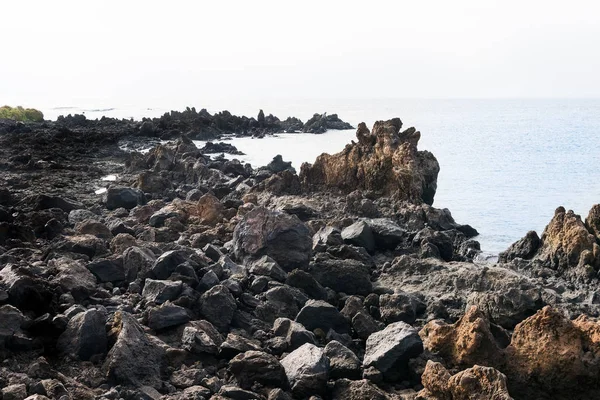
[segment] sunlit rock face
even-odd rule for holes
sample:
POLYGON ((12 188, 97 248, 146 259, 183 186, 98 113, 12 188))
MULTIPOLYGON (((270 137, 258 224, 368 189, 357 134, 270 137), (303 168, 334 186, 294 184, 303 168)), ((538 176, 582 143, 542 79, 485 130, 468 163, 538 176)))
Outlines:
POLYGON ((375 122, 371 132, 363 122, 358 127, 356 135, 359 142, 347 145, 343 151, 333 155, 323 154, 312 164, 304 163, 301 168, 300 177, 306 188, 336 189, 344 193, 349 193, 357 189, 372 191, 383 196, 389 196, 415 203, 423 203, 432 204, 437 186, 437 178, 440 168, 435 156, 427 151, 417 151, 417 145, 421 135, 414 127, 401 132, 402 122, 398 117, 391 120, 375 122))

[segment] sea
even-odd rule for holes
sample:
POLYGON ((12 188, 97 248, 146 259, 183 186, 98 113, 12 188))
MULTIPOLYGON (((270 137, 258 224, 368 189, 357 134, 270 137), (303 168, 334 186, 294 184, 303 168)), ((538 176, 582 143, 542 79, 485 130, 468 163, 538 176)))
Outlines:
MULTIPOLYGON (((230 100, 222 99, 189 104, 197 109, 206 108, 210 113, 226 110, 238 115, 256 116, 260 108, 283 119, 294 115, 305 121, 315 113, 336 113, 342 119, 354 125, 364 121, 370 128, 375 121, 400 117, 406 128, 414 126, 422 133, 419 148, 431 151, 437 158, 441 167, 434 207, 448 208, 457 222, 475 227, 481 233, 477 238, 486 254, 497 254, 531 230, 536 230, 540 235, 559 205, 573 210, 584 218, 593 204, 600 203, 600 149, 596 147, 600 140, 600 99, 294 99, 230 100)), ((332 131, 322 134, 282 134, 262 139, 234 138, 230 142, 247 155, 235 157, 256 167, 267 164, 275 155, 280 154, 298 170, 302 162, 313 162, 320 153, 336 153, 355 138, 355 130, 332 131)), ((59 115, 82 113, 92 119, 104 116, 123 118, 157 117, 172 109, 181 110, 186 106, 173 104, 169 106, 126 105, 106 107, 84 107, 80 105, 65 105, 42 108, 46 119, 54 119, 59 115)))

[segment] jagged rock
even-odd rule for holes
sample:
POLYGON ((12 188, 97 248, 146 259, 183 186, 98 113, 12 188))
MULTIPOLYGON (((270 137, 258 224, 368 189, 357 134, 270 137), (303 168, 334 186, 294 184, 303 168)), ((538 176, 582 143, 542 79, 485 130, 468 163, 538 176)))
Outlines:
POLYGON ((372 252, 375 250, 375 240, 372 231, 370 227, 365 221, 359 221, 343 229, 341 233, 342 238, 345 243, 365 248, 367 251, 372 252))
POLYGON ((278 387, 286 387, 287 383, 286 372, 281 364, 276 357, 261 351, 248 351, 234 357, 229 363, 229 369, 236 379, 241 388, 250 389, 254 383, 259 383, 267 386, 278 387))
POLYGON ((63 292, 71 294, 75 300, 80 301, 87 298, 96 291, 97 280, 95 276, 84 266, 82 262, 69 259, 65 257, 49 261, 49 266, 56 268, 58 272, 55 277, 54 282, 58 284, 63 292))
POLYGON ((160 279, 168 279, 170 275, 174 272, 177 266, 187 261, 187 256, 183 251, 175 250, 164 252, 157 260, 156 260, 151 270, 151 271, 155 278, 160 279))
POLYGON ((306 397, 317 394, 323 393, 329 376, 329 360, 322 349, 310 343, 306 343, 283 358, 281 362, 290 385, 294 394, 299 397, 306 397))
POLYGON ((148 302, 152 302, 157 304, 161 304, 167 301, 176 299, 182 291, 182 283, 178 281, 154 280, 150 278, 146 279, 142 294, 148 302))
POLYGON ((343 244, 343 240, 340 231, 334 227, 330 226, 327 226, 320 229, 313 237, 313 250, 318 251, 323 251, 329 246, 337 246, 343 244))
POLYGON ((28 199, 23 200, 32 204, 35 210, 42 210, 56 208, 60 209, 66 212, 69 212, 76 209, 80 209, 84 208, 82 204, 74 200, 69 199, 57 196, 53 196, 44 194, 40 194, 28 199))
POLYGON ((7 340, 8 340, 16 334, 21 333, 21 328, 26 320, 25 316, 16 308, 10 305, 2 305, 0 308, 0 321, 2 321, 2 324, 0 324, 0 348, 2 348, 7 340))
POLYGON ((264 256, 256 261, 252 263, 252 266, 249 272, 256 275, 261 275, 270 277, 278 281, 283 282, 287 279, 287 274, 277 263, 277 262, 268 256, 264 256))
POLYGON ((410 358, 416 357, 423 352, 423 343, 416 329, 403 322, 397 322, 387 326, 384 330, 371 334, 366 342, 365 356, 363 362, 364 368, 373 367, 385 374, 393 368, 405 367, 410 358))
POLYGON ((401 321, 411 324, 415 321, 418 311, 424 311, 425 307, 418 299, 404 292, 399 291, 391 295, 385 294, 381 295, 379 300, 380 304, 381 319, 387 323, 391 323, 401 321))
POLYGON ((600 238, 600 204, 595 204, 590 210, 585 220, 585 224, 588 229, 595 237, 600 238))
POLYGON ((407 236, 407 232, 398 225, 398 224, 391 220, 386 218, 375 218, 373 219, 366 219, 365 221, 371 230, 374 240, 375 247, 383 250, 388 249, 395 249, 407 236))
POLYGON ((371 133, 363 122, 357 130, 358 143, 348 145, 342 152, 335 155, 324 154, 318 157, 313 165, 305 163, 301 169, 300 178, 304 184, 311 187, 337 188, 346 194, 358 189, 374 191, 382 195, 390 195, 402 200, 418 203, 432 204, 436 189, 439 166, 434 156, 426 151, 417 152, 417 144, 421 135, 413 128, 400 132, 403 123, 397 118, 389 121, 377 121, 371 133))
POLYGON ((298 288, 304 291, 310 298, 320 300, 327 300, 327 291, 316 280, 312 275, 304 271, 296 269, 289 273, 285 283, 290 286, 298 288))
POLYGON ((86 266, 89 271, 97 278, 99 282, 113 282, 124 281, 126 277, 125 272, 121 264, 117 264, 116 260, 102 259, 97 259, 86 266))
POLYGON ((330 359, 330 377, 334 379, 343 378, 358 378, 360 374, 361 363, 357 356, 349 349, 337 341, 332 339, 325 347, 324 350, 325 355, 330 359))
POLYGON ((265 302, 261 304, 256 308, 255 313, 259 318, 268 323, 272 323, 279 317, 293 318, 298 314, 299 308, 298 302, 296 299, 294 291, 288 286, 279 286, 268 290, 265 294, 265 302))
POLYGON ((499 254, 499 262, 509 262, 515 258, 530 259, 534 256, 540 245, 540 239, 535 231, 529 231, 525 237, 514 243, 505 251, 499 254))
POLYGON ((108 378, 115 382, 139 387, 147 385, 156 388, 161 388, 161 370, 165 355, 164 350, 155 343, 151 341, 135 318, 127 313, 119 312, 114 316, 113 331, 118 332, 116 342, 108 354, 104 366, 108 378))
POLYGON ((284 337, 289 350, 293 350, 307 343, 316 344, 316 340, 313 333, 305 329, 305 327, 299 323, 286 318, 277 318, 273 325, 273 331, 275 335, 284 337))
POLYGON ((315 263, 311 267, 310 272, 321 285, 328 287, 338 292, 342 292, 347 294, 368 295, 372 290, 372 285, 370 279, 370 269, 367 265, 355 260, 323 260, 315 263))
POLYGON ((425 388, 417 394, 417 399, 422 400, 468 400, 477 399, 512 400, 507 388, 507 381, 505 375, 493 368, 489 367, 475 366, 451 376, 445 368, 439 363, 433 362, 429 359, 421 379, 425 388))
POLYGON ((101 311, 91 309, 76 315, 70 319, 66 329, 59 338, 57 343, 57 347, 62 353, 83 361, 89 360, 92 356, 105 354, 107 350, 107 337, 105 329, 106 317, 101 311))
POLYGON ((135 246, 129 248, 123 252, 123 266, 127 280, 131 282, 138 278, 145 279, 151 270, 156 260, 156 256, 150 250, 135 246))
POLYGON ((290 271, 296 268, 306 268, 312 253, 312 242, 308 228, 295 216, 258 207, 246 214, 235 229, 233 237, 234 245, 233 250, 236 257, 241 260, 252 260, 267 255, 276 261, 285 271, 290 271))
POLYGON ((216 285, 202 295, 200 310, 203 316, 221 331, 227 330, 233 318, 234 313, 237 307, 235 300, 230 291, 224 285, 216 285))
POLYGON ((110 210, 114 210, 122 207, 129 210, 139 205, 145 204, 146 199, 143 192, 138 189, 122 187, 111 187, 107 190, 105 199, 106 207, 110 210))
POLYGON ((106 225, 100 222, 93 220, 83 220, 85 221, 78 222, 75 226, 75 230, 80 234, 90 234, 102 239, 110 240, 114 237, 111 232, 106 225))
POLYGON ((367 380, 354 381, 347 379, 339 379, 335 381, 332 398, 334 400, 362 400, 366 399, 373 400, 391 400, 391 397, 367 380))
POLYGON ((519 388, 528 387, 533 391, 541 389, 548 393, 554 393, 558 396, 566 396, 570 398, 574 396, 588 396, 595 397, 599 392, 599 386, 596 378, 600 372, 600 324, 583 315, 572 322, 559 311, 547 306, 516 326, 510 344, 505 351, 505 372, 509 377, 509 386, 516 380, 520 383, 519 388), (535 388, 530 387, 535 382, 535 388))
POLYGON ((233 333, 229 333, 224 341, 221 345, 219 349, 219 355, 225 358, 230 359, 239 354, 249 351, 259 351, 262 349, 259 341, 248 339, 240 335, 233 333))
POLYGON ((325 301, 317 300, 308 300, 296 317, 296 322, 298 322, 311 331, 319 328, 326 332, 328 332, 330 328, 339 333, 346 333, 350 332, 350 322, 333 306, 325 301))
POLYGON ((180 325, 189 321, 189 315, 185 308, 168 303, 152 308, 148 311, 148 327, 156 331, 180 325))
POLYGON ((437 353, 453 365, 468 367, 477 364, 488 366, 496 366, 500 364, 502 352, 491 331, 489 322, 477 307, 472 306, 461 319, 454 324, 447 324, 440 320, 434 320, 425 325, 419 333, 427 350, 437 353))
POLYGON ((277 155, 266 165, 266 169, 270 171, 275 174, 279 173, 280 172, 286 171, 286 170, 291 172, 294 173, 296 172, 294 168, 292 167, 292 163, 290 162, 283 161, 283 159, 281 155, 277 155))
POLYGON ((194 321, 191 326, 185 327, 182 337, 182 348, 187 351, 197 354, 207 353, 216 355, 219 351, 219 348, 224 341, 222 336, 210 322, 202 320, 200 321, 194 321))
POLYGON ((5 290, 8 295, 8 303, 23 311, 32 311, 39 315, 43 314, 51 310, 52 304, 53 292, 46 281, 42 279, 29 276, 26 272, 13 265, 9 264, 0 269, 0 288, 5 290))
POLYGON ((223 221, 225 208, 218 198, 213 195, 209 194, 205 194, 199 199, 197 203, 198 211, 198 215, 200 222, 209 225, 213 226, 219 222, 223 221))

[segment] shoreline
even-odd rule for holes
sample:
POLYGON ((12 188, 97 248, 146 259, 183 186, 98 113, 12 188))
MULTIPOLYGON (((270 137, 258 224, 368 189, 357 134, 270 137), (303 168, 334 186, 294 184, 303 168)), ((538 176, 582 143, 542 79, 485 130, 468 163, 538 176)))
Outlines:
MULTIPOLYGON (((449 212, 429 206, 435 195, 439 166, 433 154, 416 149, 421 135, 413 128, 403 130, 400 119, 379 122, 371 129, 359 124, 355 143, 333 155, 323 155, 294 172, 281 157, 262 168, 205 156, 191 141, 191 136, 214 134, 230 128, 211 127, 181 136, 191 125, 185 118, 153 123, 107 120, 93 121, 69 117, 55 123, 27 124, 0 123, 0 171, 0 313, 13 316, 10 334, 1 333, 0 355, 13 363, 0 373, 0 380, 30 370, 35 363, 47 365, 45 377, 86 398, 149 388, 171 399, 183 399, 185 390, 204 396, 276 396, 320 395, 325 398, 411 398, 436 395, 431 379, 442 379, 447 391, 460 384, 449 375, 481 373, 479 365, 488 365, 488 383, 519 399, 533 393, 594 393, 595 364, 586 371, 575 368, 561 379, 553 380, 559 365, 546 354, 563 354, 573 343, 539 339, 557 327, 585 341, 596 321, 570 322, 576 315, 600 316, 600 307, 595 300, 599 251, 594 234, 597 209, 585 221, 559 208, 544 237, 530 234, 503 253, 500 264, 484 265, 473 262, 479 248, 473 227, 456 223, 449 212), (175 126, 182 126, 169 143, 156 145, 146 154, 122 151, 119 142, 152 143, 175 126), (102 176, 118 175, 102 200, 92 189, 102 176), (541 364, 546 369, 532 372, 529 362, 541 364), (585 382, 578 387, 569 386, 569 380, 585 382), (472 345, 455 347, 461 340, 472 345)), ((584 353, 570 360, 583 363, 584 353)))

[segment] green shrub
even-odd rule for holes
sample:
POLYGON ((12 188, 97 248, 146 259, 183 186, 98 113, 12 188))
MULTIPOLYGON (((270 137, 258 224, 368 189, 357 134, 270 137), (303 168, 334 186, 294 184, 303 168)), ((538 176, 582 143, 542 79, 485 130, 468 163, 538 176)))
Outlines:
POLYGON ((20 106, 16 107, 4 106, 0 108, 0 119, 10 119, 18 121, 29 122, 41 122, 44 120, 42 112, 36 109, 30 108, 26 109, 20 106))

